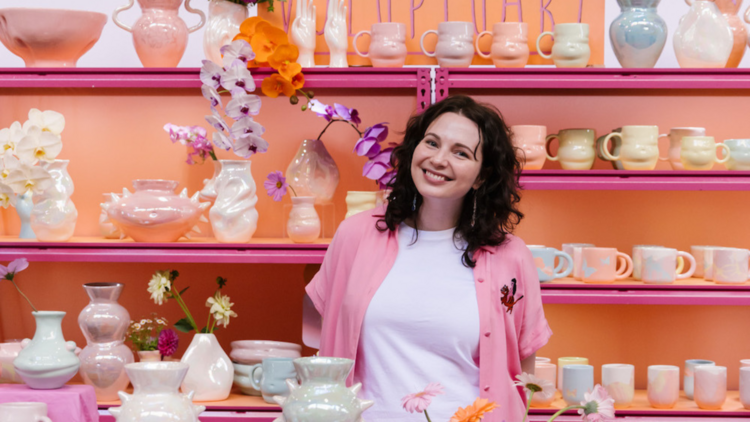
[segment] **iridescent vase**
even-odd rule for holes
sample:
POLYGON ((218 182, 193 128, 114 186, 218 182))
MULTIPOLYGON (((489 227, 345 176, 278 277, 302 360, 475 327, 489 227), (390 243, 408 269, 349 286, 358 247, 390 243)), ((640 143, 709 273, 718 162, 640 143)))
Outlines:
POLYGON ((327 204, 331 202, 340 179, 338 167, 320 139, 307 139, 302 142, 294 158, 286 170, 286 180, 294 189, 297 196, 315 196, 315 204, 327 204))
POLYGON ((622 13, 610 24, 610 37, 615 55, 623 68, 653 68, 661 55, 667 38, 667 24, 657 13, 656 9, 661 0, 617 0, 622 13))

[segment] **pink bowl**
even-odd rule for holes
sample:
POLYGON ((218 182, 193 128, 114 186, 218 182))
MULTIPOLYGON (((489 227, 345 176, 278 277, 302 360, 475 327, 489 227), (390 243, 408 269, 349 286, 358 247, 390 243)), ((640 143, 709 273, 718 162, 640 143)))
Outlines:
POLYGON ((232 350, 229 355, 233 362, 249 365, 261 363, 263 358, 274 357, 280 357, 297 358, 301 356, 301 346, 297 344, 284 342, 253 340, 244 340, 240 341, 235 341, 231 343, 232 350))
POLYGON ((84 11, 51 9, 9 8, 0 10, 0 42, 14 54, 22 58, 27 67, 75 67, 77 60, 97 42, 104 26, 107 21, 107 16, 101 13, 84 11))

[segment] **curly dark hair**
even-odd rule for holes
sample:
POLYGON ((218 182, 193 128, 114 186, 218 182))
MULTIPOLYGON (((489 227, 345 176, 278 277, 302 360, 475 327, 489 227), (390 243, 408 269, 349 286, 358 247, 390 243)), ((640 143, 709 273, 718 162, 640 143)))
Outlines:
POLYGON ((464 198, 454 238, 464 240, 467 244, 462 260, 465 266, 472 268, 477 264, 472 255, 482 246, 494 246, 502 244, 523 217, 517 206, 520 200, 518 178, 521 166, 512 143, 510 132, 497 108, 488 104, 480 104, 468 96, 456 95, 447 98, 431 106, 421 114, 410 117, 405 130, 403 142, 394 149, 391 158, 391 164, 397 173, 388 185, 392 191, 389 196, 387 209, 377 222, 375 227, 382 232, 387 230, 394 231, 399 224, 408 219, 415 223, 422 201, 411 175, 412 158, 417 145, 422 141, 429 126, 443 113, 456 113, 474 122, 478 126, 483 157, 479 178, 483 182, 476 191, 472 188, 464 198), (471 224, 475 196, 476 200, 475 225, 471 224), (416 210, 411 210, 416 195, 416 210))

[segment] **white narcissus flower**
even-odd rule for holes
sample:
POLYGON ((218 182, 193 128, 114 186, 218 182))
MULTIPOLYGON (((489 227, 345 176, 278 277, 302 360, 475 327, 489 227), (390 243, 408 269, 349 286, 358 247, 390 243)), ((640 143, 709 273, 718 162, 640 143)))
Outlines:
POLYGON ((15 200, 16 196, 12 189, 8 186, 4 184, 0 183, 0 207, 7 209, 11 205, 15 206, 15 200))
POLYGON ((27 124, 39 127, 43 131, 52 133, 59 136, 64 129, 65 125, 65 120, 62 114, 51 110, 43 111, 33 108, 28 113, 29 120, 24 125, 24 129, 27 129, 27 124))
POLYGON ((32 166, 21 162, 20 166, 10 171, 9 175, 5 178, 4 183, 8 185, 15 193, 20 195, 30 191, 36 194, 42 193, 48 187, 53 183, 50 173, 38 166, 32 166))
POLYGON ((12 123, 9 128, 0 129, 0 157, 7 151, 14 152, 18 143, 25 136, 25 132, 20 122, 17 121, 12 123))
POLYGON ((50 132, 43 131, 40 127, 34 126, 30 126, 26 134, 17 145, 15 153, 21 161, 30 164, 34 164, 39 160, 52 161, 58 156, 62 149, 62 142, 60 136, 50 132))
POLYGON ((156 271, 149 282, 147 291, 151 294, 151 299, 153 299, 156 304, 161 305, 166 300, 165 295, 166 292, 171 289, 170 271, 156 271))
POLYGON ((214 296, 207 299, 206 306, 210 308, 210 312, 216 321, 216 325, 226 327, 229 323, 230 317, 235 317, 239 316, 230 308, 235 304, 229 302, 229 296, 222 296, 218 290, 214 296))
POLYGON ((544 397, 546 400, 554 396, 556 389, 555 385, 548 380, 547 380, 525 372, 515 377, 519 381, 514 382, 515 385, 523 388, 529 399, 532 394, 537 394, 544 397))

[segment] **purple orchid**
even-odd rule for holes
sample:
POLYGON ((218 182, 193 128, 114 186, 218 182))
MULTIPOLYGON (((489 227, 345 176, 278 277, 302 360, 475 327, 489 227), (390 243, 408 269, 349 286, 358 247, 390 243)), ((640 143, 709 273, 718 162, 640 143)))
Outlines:
POLYGON ((357 110, 352 108, 352 109, 346 107, 346 106, 336 103, 334 103, 335 114, 339 117, 347 121, 354 123, 356 125, 360 125, 361 121, 357 110))
POLYGON ((211 86, 203 84, 201 90, 203 95, 206 99, 210 101, 212 110, 215 110, 217 107, 220 108, 222 107, 222 103, 221 98, 219 94, 216 89, 211 86))
POLYGON ((167 357, 172 356, 176 351, 178 347, 179 343, 179 339, 175 331, 168 329, 163 329, 159 334, 157 345, 158 350, 162 356, 167 357))
POLYGON ((246 68, 248 60, 252 60, 255 58, 255 54, 252 49, 252 48, 248 42, 244 40, 235 40, 229 44, 222 46, 220 50, 222 57, 223 66, 228 69, 233 67, 235 60, 239 60, 246 68))
POLYGON ((390 147, 383 150, 377 155, 366 162, 363 168, 363 176, 369 179, 377 181, 384 177, 391 167, 390 163, 390 159, 393 148, 390 147))
POLYGON ((255 83, 249 70, 239 62, 235 61, 232 66, 226 70, 221 79, 221 85, 232 94, 233 97, 246 91, 251 92, 256 89, 255 83))
POLYGON ((386 139, 388 134, 388 128, 385 123, 379 123, 367 129, 359 140, 355 143, 354 152, 359 156, 366 156, 369 158, 375 157, 381 150, 380 143, 386 139))
POLYGON ((276 171, 269 173, 265 182, 264 181, 264 186, 267 191, 268 196, 271 196, 273 200, 277 202, 281 200, 286 193, 289 186, 286 180, 281 171, 276 171))
POLYGON ((396 176, 396 170, 394 169, 390 169, 380 178, 377 181, 379 185, 379 189, 383 190, 387 189, 392 182, 392 181, 396 176))
POLYGON ((212 136, 212 141, 215 146, 228 152, 232 147, 232 141, 222 132, 214 132, 212 136))
POLYGON ((244 117, 251 115, 255 115, 259 114, 261 103, 260 97, 256 95, 249 95, 243 92, 243 93, 237 95, 227 104, 226 111, 228 116, 235 120, 239 120, 244 117))
POLYGON ((174 143, 179 142, 185 146, 189 137, 189 134, 185 127, 179 126, 169 123, 162 128, 169 133, 171 141, 174 143))
POLYGON ((310 110, 314 112, 317 116, 322 117, 329 121, 334 117, 335 111, 331 106, 326 105, 315 99, 311 99, 309 103, 310 110))
POLYGON ((244 158, 250 158, 253 154, 266 152, 269 146, 268 142, 263 139, 259 136, 252 134, 248 134, 238 138, 234 146, 234 153, 244 158))
POLYGON ((213 62, 209 60, 202 60, 203 65, 200 72, 200 78, 203 84, 211 87, 215 89, 219 89, 221 79, 224 69, 220 66, 213 62))
POLYGON ((38 311, 37 310, 28 298, 20 289, 14 280, 16 274, 28 268, 29 264, 26 258, 19 258, 9 263, 7 267, 0 264, 0 279, 4 279, 10 281, 14 286, 19 293, 30 305, 34 312, 38 311))

